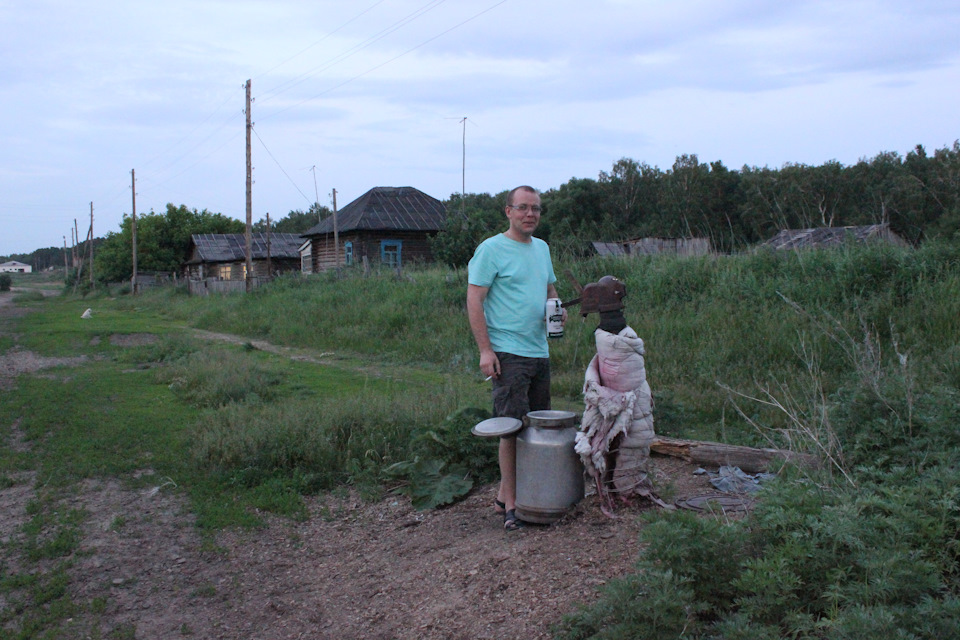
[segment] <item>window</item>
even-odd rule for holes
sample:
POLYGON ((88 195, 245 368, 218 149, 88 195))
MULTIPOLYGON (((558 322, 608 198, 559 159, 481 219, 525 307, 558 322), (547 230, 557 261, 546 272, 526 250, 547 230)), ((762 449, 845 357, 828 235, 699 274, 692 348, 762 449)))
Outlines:
POLYGON ((402 241, 394 240, 383 240, 381 243, 381 263, 385 266, 395 269, 401 267, 401 255, 402 241))
POLYGON ((223 264, 219 266, 219 280, 231 280, 232 272, 232 264, 223 264))
POLYGON ((353 245, 351 241, 344 242, 344 265, 348 266, 353 264, 353 245))

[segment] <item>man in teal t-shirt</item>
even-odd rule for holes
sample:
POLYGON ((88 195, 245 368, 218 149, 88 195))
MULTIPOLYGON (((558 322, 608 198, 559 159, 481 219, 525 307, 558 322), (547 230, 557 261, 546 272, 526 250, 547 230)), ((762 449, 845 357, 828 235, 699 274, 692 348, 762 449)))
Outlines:
MULTIPOLYGON (((556 298, 555 278, 548 245, 532 235, 540 222, 541 206, 539 194, 530 186, 520 186, 508 193, 505 212, 509 222, 508 230, 481 243, 468 266, 467 310, 471 328, 480 353, 480 370, 493 381, 494 415, 522 419, 528 411, 550 409, 550 372, 545 320, 545 305, 547 298, 556 298)), ((501 480, 496 506, 504 515, 504 529, 514 530, 521 526, 515 515, 516 485, 516 434, 501 438, 499 452, 501 480)))

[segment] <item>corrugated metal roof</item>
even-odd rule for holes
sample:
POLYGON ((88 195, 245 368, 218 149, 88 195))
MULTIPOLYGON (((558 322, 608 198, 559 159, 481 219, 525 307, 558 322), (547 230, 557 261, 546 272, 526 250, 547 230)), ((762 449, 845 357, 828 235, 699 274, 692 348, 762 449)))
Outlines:
MULTIPOLYGON (((246 259, 246 245, 245 234, 193 234, 191 238, 191 258, 187 264, 203 263, 231 262, 246 259)), ((272 259, 300 259, 299 248, 303 241, 299 234, 287 233, 271 233, 269 237, 270 241, 270 254, 272 259)), ((267 256, 267 233, 251 233, 251 260, 265 260, 267 256)))
MULTIPOLYGON (((361 231, 410 231, 437 232, 442 229, 446 218, 445 209, 442 202, 412 187, 375 187, 347 205, 337 212, 338 232, 361 231)), ((301 235, 305 237, 333 233, 333 218, 330 216, 301 235)))

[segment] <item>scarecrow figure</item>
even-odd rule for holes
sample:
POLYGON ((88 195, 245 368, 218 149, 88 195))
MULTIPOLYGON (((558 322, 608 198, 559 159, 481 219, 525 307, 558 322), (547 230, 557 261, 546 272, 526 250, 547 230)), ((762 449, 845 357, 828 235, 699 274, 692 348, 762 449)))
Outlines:
POLYGON ((613 518, 614 494, 624 503, 639 495, 663 507, 667 507, 655 493, 648 476, 650 446, 654 438, 652 393, 646 378, 643 341, 626 322, 623 311, 626 292, 624 283, 612 276, 605 276, 597 282, 586 285, 581 292, 581 316, 598 313, 601 320, 595 334, 597 352, 587 367, 583 389, 585 408, 575 447, 589 475, 594 479, 603 512, 613 518))

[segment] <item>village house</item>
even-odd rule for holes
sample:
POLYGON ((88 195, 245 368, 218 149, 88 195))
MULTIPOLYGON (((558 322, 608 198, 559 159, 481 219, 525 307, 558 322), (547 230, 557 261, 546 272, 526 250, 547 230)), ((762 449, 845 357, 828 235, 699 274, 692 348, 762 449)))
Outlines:
POLYGON ((314 273, 341 266, 366 263, 396 269, 413 262, 429 262, 433 260, 429 239, 443 228, 446 217, 445 208, 441 201, 411 187, 375 187, 302 234, 310 244, 303 243, 304 263, 309 265, 309 271, 314 273))
MULTIPOLYGON (((212 286, 217 290, 236 289, 237 285, 215 284, 221 282, 246 283, 246 244, 245 233, 235 234, 192 234, 187 261, 182 263, 183 276, 191 282, 191 293, 196 289, 196 283, 203 283, 206 291, 212 286)), ((270 278, 278 274, 300 269, 300 255, 299 250, 302 240, 297 233, 251 233, 251 277, 257 280, 270 278)))

